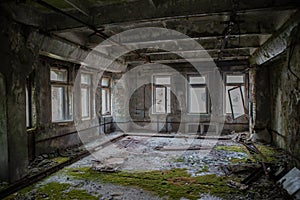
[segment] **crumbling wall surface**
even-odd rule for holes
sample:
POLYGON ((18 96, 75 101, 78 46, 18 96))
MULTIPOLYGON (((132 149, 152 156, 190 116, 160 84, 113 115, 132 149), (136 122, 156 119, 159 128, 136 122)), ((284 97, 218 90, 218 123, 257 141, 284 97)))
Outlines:
MULTIPOLYGON (((271 78, 270 84, 271 84, 272 103, 271 106, 271 127, 273 134, 273 139, 276 144, 280 147, 285 149, 297 158, 300 158, 300 122, 299 124, 300 116, 300 79, 299 81, 300 73, 300 47, 299 38, 300 36, 299 31, 294 31, 291 37, 291 44, 287 51, 287 58, 269 66, 271 78)), ((299 160, 297 165, 300 165, 299 160)))
POLYGON ((268 68, 264 66, 260 66, 256 68, 254 79, 255 83, 255 100, 256 98, 255 105, 255 126, 254 128, 256 131, 261 130, 268 127, 270 123, 270 96, 269 73, 268 68))
POLYGON ((1 110, 1 121, 5 122, 0 124, 2 131, 1 135, 5 135, 8 137, 1 137, 1 144, 7 144, 7 149, 2 148, 0 154, 5 156, 5 151, 8 152, 7 156, 8 164, 2 166, 1 172, 6 174, 7 176, 3 178, 9 181, 15 181, 25 176, 26 174, 28 162, 28 145, 26 129, 25 98, 26 94, 25 92, 26 78, 32 71, 36 63, 35 62, 38 56, 38 48, 30 39, 30 35, 36 31, 33 28, 24 26, 13 21, 9 13, 7 12, 0 5, 0 41, 1 47, 0 51, 1 63, 0 73, 2 73, 5 87, 1 88, 6 91, 1 96, 1 101, 6 101, 5 111, 7 116, 4 116, 1 110))

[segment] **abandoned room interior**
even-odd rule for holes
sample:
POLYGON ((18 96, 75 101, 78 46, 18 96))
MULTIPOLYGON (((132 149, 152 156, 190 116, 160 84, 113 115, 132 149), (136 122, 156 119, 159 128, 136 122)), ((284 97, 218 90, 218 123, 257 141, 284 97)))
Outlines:
POLYGON ((1 66, 0 74, 0 199, 93 199, 106 200, 123 199, 217 200, 236 199, 300 199, 300 13, 298 0, 224 0, 220 1, 206 0, 0 0, 0 45, 1 66))

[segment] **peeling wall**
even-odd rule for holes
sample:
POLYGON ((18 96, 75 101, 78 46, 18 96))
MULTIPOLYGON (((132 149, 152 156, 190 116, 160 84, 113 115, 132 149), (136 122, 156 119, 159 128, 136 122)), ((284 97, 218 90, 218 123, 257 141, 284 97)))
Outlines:
POLYGON ((255 96, 256 106, 256 113, 255 128, 259 130, 260 129, 267 128, 274 144, 290 153, 295 159, 296 165, 300 166, 300 122, 299 124, 300 116, 300 80, 296 76, 300 77, 300 44, 299 42, 300 32, 294 29, 291 35, 289 48, 285 52, 274 58, 269 62, 257 68, 255 82, 255 88, 256 92, 255 96), (290 70, 289 67, 289 62, 290 64, 290 70))
POLYGON ((3 145, 1 149, 1 156, 7 154, 8 164, 2 166, 1 172, 7 174, 4 178, 8 181, 14 181, 26 176, 28 161, 28 143, 26 129, 26 115, 25 92, 26 78, 32 71, 36 63, 38 55, 38 47, 30 41, 30 35, 36 31, 33 28, 24 26, 13 21, 6 12, 0 6, 0 35, 1 51, 0 49, 1 65, 0 72, 3 75, 2 80, 6 80, 5 85, 1 84, 4 92, 1 96, 1 102, 6 102, 6 106, 1 108, 6 110, 0 113, 6 113, 6 119, 1 118, 2 121, 1 126, 2 136, 6 134, 8 136, 1 138, 3 145))
POLYGON ((288 69, 288 58, 290 55, 290 63, 291 69, 296 75, 300 76, 300 44, 298 43, 295 48, 292 56, 288 48, 288 56, 284 59, 282 59, 269 65, 270 74, 271 96, 272 94, 271 105, 271 129, 273 133, 273 140, 275 144, 282 148, 286 150, 297 158, 298 158, 298 166, 300 166, 300 122, 299 124, 300 116, 300 80, 295 77, 288 69))

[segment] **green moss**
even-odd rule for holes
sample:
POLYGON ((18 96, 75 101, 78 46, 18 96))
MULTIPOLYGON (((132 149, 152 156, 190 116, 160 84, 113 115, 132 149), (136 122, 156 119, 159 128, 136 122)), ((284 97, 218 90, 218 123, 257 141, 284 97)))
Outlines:
POLYGON ((31 186, 27 187, 7 197, 3 199, 6 200, 11 200, 16 199, 16 196, 22 196, 26 194, 27 193, 28 193, 34 189, 34 186, 31 186))
POLYGON ((59 164, 63 163, 69 160, 69 158, 67 157, 58 157, 51 159, 51 160, 59 164))
POLYGON ((209 172, 209 166, 207 165, 205 165, 201 168, 203 169, 198 170, 198 173, 209 172))
POLYGON ((278 153, 278 151, 274 148, 269 146, 261 145, 256 145, 256 146, 260 152, 264 155, 266 159, 265 162, 276 162, 276 156, 278 153))
POLYGON ((81 168, 79 169, 69 169, 67 174, 75 178, 79 179, 83 179, 92 181, 107 182, 127 186, 131 186, 138 187, 143 189, 154 193, 162 197, 168 196, 169 199, 179 199, 183 197, 190 199, 198 199, 200 193, 210 193, 217 196, 225 197, 229 194, 236 194, 241 192, 237 190, 227 186, 227 177, 223 176, 209 175, 195 177, 191 177, 186 171, 185 169, 176 169, 160 171, 156 171, 135 173, 126 172, 108 173, 101 173, 85 168, 81 168))
POLYGON ((247 153, 247 149, 243 146, 237 146, 233 145, 235 146, 217 146, 213 149, 218 150, 222 150, 236 152, 247 153))
MULTIPOLYGON (((257 155, 250 154, 244 146, 219 146, 215 147, 215 150, 222 150, 236 152, 247 153, 249 157, 248 161, 249 160, 250 160, 254 162, 257 161, 272 162, 276 161, 276 159, 275 157, 277 153, 275 149, 271 147, 263 145, 260 145, 256 144, 257 149, 260 151, 265 158, 261 158, 261 156, 257 155)), ((236 163, 240 161, 241 162, 246 162, 247 160, 246 158, 240 159, 236 159, 234 158, 230 160, 231 162, 236 163)))
MULTIPOLYGON (((32 193, 33 199, 40 200, 45 199, 45 198, 50 200, 67 199, 75 199, 94 200, 99 199, 99 197, 96 197, 89 194, 85 191, 84 190, 80 190, 70 189, 72 185, 68 184, 62 184, 60 183, 52 182, 38 188, 37 188, 33 195, 32 193)), ((25 195, 31 192, 31 191, 35 189, 33 186, 31 186, 24 189, 19 192, 12 195, 4 199, 6 200, 19 199, 23 199, 23 196, 25 199, 25 195)))
POLYGON ((230 158, 229 161, 234 164, 240 163, 244 163, 248 161, 250 159, 246 158, 230 158))

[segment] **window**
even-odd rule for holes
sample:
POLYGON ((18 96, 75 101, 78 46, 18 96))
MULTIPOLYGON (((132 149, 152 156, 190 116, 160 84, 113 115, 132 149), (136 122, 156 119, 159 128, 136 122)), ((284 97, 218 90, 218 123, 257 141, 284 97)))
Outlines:
POLYGON ((225 99, 226 97, 225 110, 226 114, 234 114, 233 117, 235 118, 244 114, 244 109, 245 89, 245 84, 244 75, 226 75, 226 84, 225 99))
POLYGON ((64 69, 52 68, 50 77, 51 81, 51 90, 52 118, 52 122, 58 122, 71 121, 73 118, 73 97, 71 89, 72 89, 68 82, 68 73, 67 69, 64 69))
POLYGON ((106 77, 103 77, 101 81, 101 86, 102 102, 102 115, 109 115, 111 113, 110 92, 110 79, 106 77))
POLYGON ((153 96, 154 112, 154 113, 158 113, 163 114, 171 113, 171 90, 170 83, 171 85, 171 80, 170 76, 154 76, 153 96))
POLYGON ((204 76, 200 76, 190 75, 188 79, 189 83, 188 88, 188 112, 193 114, 208 113, 207 88, 206 81, 206 77, 204 76))
POLYGON ((35 127, 36 123, 36 111, 35 98, 34 93, 35 95, 34 78, 34 73, 31 73, 26 79, 25 94, 26 100, 25 104, 26 108, 26 125, 27 129, 30 129, 35 127))
POLYGON ((90 119, 91 115, 90 112, 91 114, 90 104, 91 106, 91 75, 89 74, 81 74, 81 108, 82 118, 85 119, 90 119))
POLYGON ((32 90, 31 83, 28 79, 27 81, 25 90, 26 98, 26 126, 27 128, 31 128, 33 127, 32 112, 32 90))

